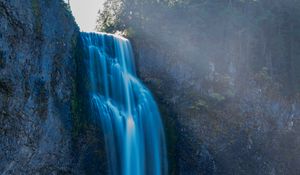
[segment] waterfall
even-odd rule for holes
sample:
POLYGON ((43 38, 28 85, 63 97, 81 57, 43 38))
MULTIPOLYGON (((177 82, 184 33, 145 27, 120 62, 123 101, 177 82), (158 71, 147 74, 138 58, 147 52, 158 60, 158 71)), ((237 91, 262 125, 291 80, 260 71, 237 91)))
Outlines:
POLYGON ((81 33, 81 38, 83 42, 87 71, 88 69, 90 102, 93 116, 100 122, 104 135, 106 149, 109 168, 109 174, 114 175, 162 175, 167 174, 167 162, 165 137, 163 127, 158 108, 149 90, 141 83, 136 74, 132 49, 129 40, 115 35, 100 33, 81 33))

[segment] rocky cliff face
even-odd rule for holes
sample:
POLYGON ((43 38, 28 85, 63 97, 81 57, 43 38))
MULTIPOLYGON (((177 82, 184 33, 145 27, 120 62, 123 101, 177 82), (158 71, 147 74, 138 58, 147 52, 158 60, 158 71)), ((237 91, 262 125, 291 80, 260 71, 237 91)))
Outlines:
POLYGON ((0 117, 0 170, 1 174, 67 174, 71 173, 71 102, 73 81, 75 74, 75 62, 72 56, 72 42, 74 42, 78 33, 78 29, 66 6, 62 1, 54 0, 30 0, 26 1, 14 0, 0 0, 0 117))
MULTIPOLYGON (((250 2, 249 6, 241 1, 231 1, 237 3, 236 7, 218 5, 221 1, 207 1, 207 5, 196 6, 202 9, 183 10, 178 14, 167 15, 165 25, 160 24, 162 17, 142 29, 142 34, 134 36, 133 42, 136 52, 138 73, 155 95, 163 115, 168 141, 170 174, 205 174, 209 175, 256 174, 260 175, 271 174, 299 174, 300 153, 300 97, 299 92, 300 72, 296 69, 299 62, 300 35, 295 31, 299 31, 299 9, 296 5, 288 6, 275 4, 271 1, 266 4, 254 4, 261 1, 250 2), (189 17, 198 16, 205 19, 186 22, 189 17), (165 26, 169 31, 163 33, 165 26), (291 24, 286 26, 286 20, 291 24), (222 8, 226 15, 222 14, 222 8)), ((87 95, 85 90, 89 85, 84 76, 86 70, 78 65, 82 65, 81 43, 77 39, 79 31, 65 4, 58 0, 0 0, 0 151, 0 174, 107 174, 101 129, 90 121, 85 98, 87 95)))
POLYGON ((159 16, 141 28, 135 27, 140 23, 128 24, 135 29, 132 38, 136 52, 138 73, 155 95, 159 103, 165 122, 168 138, 170 169, 172 174, 193 175, 203 174, 230 175, 234 174, 245 175, 254 174, 259 175, 274 174, 282 174, 297 175, 300 171, 299 166, 300 136, 300 102, 299 89, 300 73, 296 67, 300 64, 299 60, 300 36, 298 32, 300 28, 299 17, 299 3, 294 1, 229 1, 213 1, 194 1, 196 5, 182 8, 182 12, 177 10, 154 14, 159 16))

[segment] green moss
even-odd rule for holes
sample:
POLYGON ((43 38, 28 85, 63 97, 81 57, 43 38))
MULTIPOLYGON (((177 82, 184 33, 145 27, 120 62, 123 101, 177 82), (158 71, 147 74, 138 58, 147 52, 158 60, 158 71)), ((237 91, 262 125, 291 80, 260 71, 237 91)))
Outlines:
POLYGON ((222 95, 218 93, 214 92, 215 93, 211 93, 210 96, 212 99, 218 102, 221 102, 225 100, 225 97, 222 95))
POLYGON ((235 92, 234 89, 227 89, 225 92, 227 97, 232 98, 235 96, 235 92))
POLYGON ((42 23, 41 14, 42 16, 40 4, 39 0, 31 0, 32 5, 32 9, 35 20, 34 25, 34 31, 36 35, 36 36, 38 39, 42 39, 42 23))
POLYGON ((125 37, 129 38, 133 38, 135 36, 135 32, 133 28, 131 27, 130 27, 126 29, 125 28, 124 33, 125 37))
POLYGON ((79 110, 79 102, 77 92, 76 84, 76 80, 73 79, 72 82, 72 92, 71 103, 72 117, 72 121, 73 125, 72 134, 73 137, 77 137, 79 134, 81 126, 80 123, 79 110))
POLYGON ((53 0, 51 0, 45 0, 47 8, 48 6, 49 8, 52 1, 53 0))
POLYGON ((48 107, 49 94, 46 86, 46 82, 44 80, 40 79, 39 79, 34 82, 34 86, 35 98, 34 98, 36 105, 37 103, 36 110, 41 119, 45 120, 47 119, 48 107))
POLYGON ((13 87, 10 81, 8 80, 0 80, 0 93, 2 93, 6 95, 7 96, 11 96, 13 92, 13 87))
MULTIPOLYGON (((72 94, 71 101, 72 117, 73 127, 72 132, 73 138, 77 138, 80 134, 81 128, 82 130, 83 125, 80 118, 81 112, 79 95, 78 90, 78 82, 77 71, 74 79, 72 79, 72 94)), ((74 34, 71 39, 72 51, 72 57, 76 59, 77 59, 78 55, 78 54, 76 51, 81 49, 77 49, 77 35, 74 34)), ((76 68, 77 66, 77 60, 75 60, 76 64, 76 68)))
POLYGON ((89 115, 88 103, 89 103, 86 97, 88 96, 86 87, 85 83, 86 79, 86 75, 84 66, 80 66, 83 65, 83 60, 82 60, 84 52, 83 52, 81 40, 79 34, 80 33, 76 33, 72 36, 71 40, 72 50, 72 57, 73 57, 76 64, 76 68, 75 77, 72 81, 72 96, 71 98, 72 118, 73 127, 72 131, 73 139, 77 140, 77 139, 80 135, 84 135, 86 132, 91 126, 90 126, 89 115))
POLYGON ((62 4, 65 9, 69 12, 71 12, 71 8, 69 4, 63 1, 61 1, 62 4))
POLYGON ((268 82, 272 81, 272 77, 270 76, 268 68, 264 67, 255 75, 257 77, 254 77, 258 80, 262 82, 268 82))
POLYGON ((177 137, 178 134, 177 133, 175 117, 169 115, 174 115, 176 114, 172 114, 169 106, 165 104, 163 104, 158 101, 160 103, 159 106, 162 117, 162 118, 164 125, 166 137, 167 146, 168 164, 168 170, 170 175, 176 174, 178 167, 178 163, 176 158, 177 154, 177 152, 176 147, 178 138, 177 137))
POLYGON ((193 110, 208 109, 208 104, 205 100, 201 99, 198 100, 189 108, 193 110))
POLYGON ((72 120, 72 126, 73 124, 72 131, 72 138, 75 140, 77 140, 80 136, 81 135, 85 133, 89 127, 88 125, 88 121, 82 117, 86 116, 84 114, 83 103, 78 92, 78 87, 77 82, 76 80, 72 80, 73 91, 72 93, 71 102, 72 120))
POLYGON ((0 50, 0 68, 4 68, 5 66, 5 56, 4 52, 0 50))
POLYGON ((64 8, 66 13, 65 14, 66 16, 64 17, 71 18, 74 22, 75 19, 72 13, 71 8, 69 4, 63 1, 61 1, 61 4, 63 8, 64 8))

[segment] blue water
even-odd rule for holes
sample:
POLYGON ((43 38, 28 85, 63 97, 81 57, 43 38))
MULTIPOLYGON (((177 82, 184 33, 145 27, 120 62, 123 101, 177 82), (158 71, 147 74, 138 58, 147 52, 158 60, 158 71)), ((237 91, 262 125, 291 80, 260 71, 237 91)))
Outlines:
POLYGON ((82 33, 81 35, 87 59, 87 68, 89 75, 90 83, 89 87, 90 95, 90 100, 94 116, 100 121, 104 135, 106 149, 109 168, 109 174, 114 175, 162 175, 167 174, 167 165, 166 146, 163 126, 157 106, 150 92, 140 81, 137 77, 134 62, 131 45, 127 39, 115 35, 100 33, 82 33))

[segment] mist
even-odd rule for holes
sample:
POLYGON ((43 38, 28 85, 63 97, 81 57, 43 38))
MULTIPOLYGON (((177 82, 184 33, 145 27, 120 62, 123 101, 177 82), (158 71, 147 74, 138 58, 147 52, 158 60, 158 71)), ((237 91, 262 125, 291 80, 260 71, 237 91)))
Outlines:
POLYGON ((296 165, 300 163, 299 110, 299 96, 300 72, 297 68, 300 63, 300 17, 300 2, 293 0, 246 0, 156 1, 115 0, 106 2, 105 8, 99 15, 97 29, 101 31, 121 33, 130 39, 133 43, 139 75, 152 90, 159 102, 167 127, 167 132, 176 135, 176 139, 169 135, 169 156, 172 162, 170 172, 184 174, 297 174, 300 170, 296 165))

